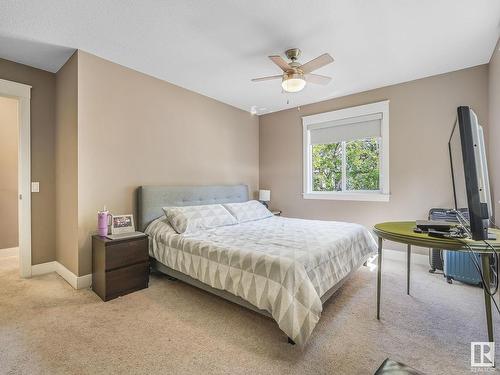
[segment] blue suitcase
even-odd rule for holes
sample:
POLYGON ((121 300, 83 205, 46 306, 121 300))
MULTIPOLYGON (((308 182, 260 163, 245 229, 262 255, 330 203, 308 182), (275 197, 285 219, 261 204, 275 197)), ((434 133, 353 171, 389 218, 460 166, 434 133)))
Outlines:
POLYGON ((456 280, 465 283, 475 285, 481 285, 481 278, 476 267, 473 262, 472 257, 476 257, 477 263, 481 268, 481 262, 480 257, 477 253, 473 255, 468 252, 449 251, 445 250, 443 252, 443 268, 444 274, 448 282, 452 284, 452 280, 456 280))
MULTIPOLYGON (((476 285, 481 285, 481 278, 471 258, 473 255, 468 252, 461 252, 442 250, 442 267, 444 275, 449 283, 455 280, 469 284, 476 285)), ((429 219, 453 222, 457 222, 456 215, 451 213, 449 209, 439 208, 434 208, 429 211, 429 219)), ((460 209, 463 216, 468 220, 468 213, 466 209, 460 209)), ((433 261, 435 256, 434 252, 441 252, 440 250, 432 249, 432 259, 433 261)), ((481 265, 479 254, 475 254, 475 256, 479 266, 481 265)), ((431 267, 439 269, 439 266, 436 266, 431 263, 431 267)))

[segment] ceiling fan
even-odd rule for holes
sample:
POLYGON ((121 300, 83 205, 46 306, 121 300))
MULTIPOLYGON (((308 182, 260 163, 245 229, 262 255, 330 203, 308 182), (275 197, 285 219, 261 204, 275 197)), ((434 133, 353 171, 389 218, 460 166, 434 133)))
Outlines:
POLYGON ((285 50, 285 55, 292 61, 288 63, 278 55, 269 56, 270 59, 283 70, 283 74, 252 79, 253 82, 257 82, 276 79, 282 79, 282 87, 285 92, 299 92, 304 88, 307 82, 324 85, 330 83, 331 77, 310 73, 313 71, 333 62, 334 60, 327 52, 314 59, 304 64, 300 64, 297 60, 301 53, 300 49, 296 48, 285 50))

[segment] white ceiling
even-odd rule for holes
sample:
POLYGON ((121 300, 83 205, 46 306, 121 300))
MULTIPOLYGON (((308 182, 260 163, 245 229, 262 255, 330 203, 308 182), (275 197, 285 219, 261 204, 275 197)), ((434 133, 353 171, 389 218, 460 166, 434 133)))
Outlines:
POLYGON ((375 88, 481 64, 488 62, 499 35, 500 0, 278 0, 164 0, 1 0, 0 5, 0 57, 55 72, 77 48, 208 96, 248 111, 254 106, 261 114, 375 88), (317 71, 316 73, 333 76, 332 82, 326 87, 310 84, 299 94, 282 94, 279 81, 252 83, 251 78, 281 73, 266 56, 281 53, 292 46, 302 48, 302 63, 328 51, 335 59, 334 63, 317 71))

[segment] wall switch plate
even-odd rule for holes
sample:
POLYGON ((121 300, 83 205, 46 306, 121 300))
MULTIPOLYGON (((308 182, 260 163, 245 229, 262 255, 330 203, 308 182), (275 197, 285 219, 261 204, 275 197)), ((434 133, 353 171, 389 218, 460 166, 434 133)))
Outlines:
POLYGON ((31 192, 34 193, 38 193, 40 190, 39 186, 39 182, 32 182, 31 185, 31 192))

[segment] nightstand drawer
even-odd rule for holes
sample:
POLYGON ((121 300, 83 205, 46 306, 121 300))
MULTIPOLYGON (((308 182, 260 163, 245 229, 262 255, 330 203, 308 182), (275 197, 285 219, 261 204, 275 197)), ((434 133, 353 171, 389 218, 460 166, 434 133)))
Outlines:
POLYGON ((109 244, 106 248, 105 265, 106 271, 129 265, 146 261, 149 259, 148 248, 148 238, 141 238, 136 240, 131 240, 109 244))
POLYGON ((148 287, 149 277, 149 262, 146 262, 106 272, 106 295, 105 299, 106 301, 113 298, 130 293, 130 292, 146 288, 148 287))

